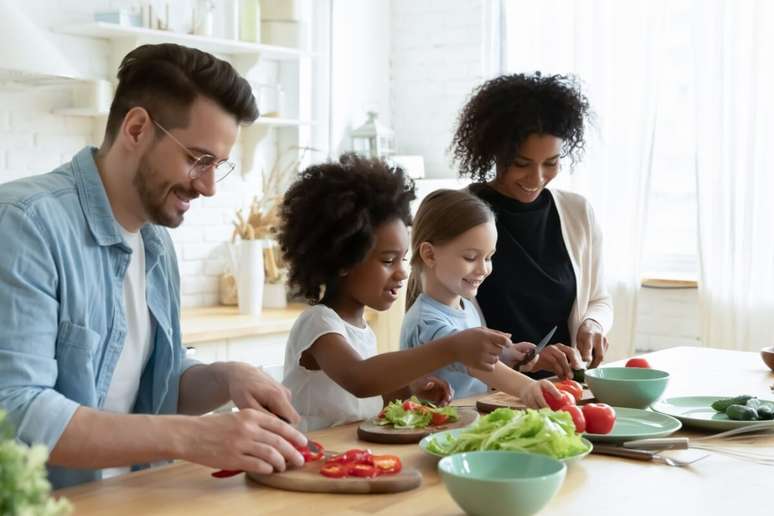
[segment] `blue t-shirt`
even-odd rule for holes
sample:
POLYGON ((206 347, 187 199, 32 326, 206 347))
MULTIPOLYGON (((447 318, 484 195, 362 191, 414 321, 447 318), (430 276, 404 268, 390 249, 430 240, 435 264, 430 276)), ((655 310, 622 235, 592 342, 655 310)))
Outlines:
MULTIPOLYGON (((462 309, 456 309, 442 303, 422 293, 406 313, 402 325, 400 339, 401 349, 409 349, 463 330, 482 326, 480 317, 475 307, 470 301, 462 299, 462 309)), ((447 381, 453 387, 455 399, 469 397, 487 392, 488 388, 485 383, 469 375, 465 366, 461 363, 456 362, 434 372, 435 375, 447 381)))

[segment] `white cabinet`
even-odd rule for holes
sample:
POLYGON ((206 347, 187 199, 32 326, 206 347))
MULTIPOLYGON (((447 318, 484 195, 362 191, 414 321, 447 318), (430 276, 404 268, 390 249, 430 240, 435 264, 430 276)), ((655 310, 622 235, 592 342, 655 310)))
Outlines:
POLYGON ((188 345, 189 355, 204 363, 210 363, 218 361, 238 361, 261 367, 277 381, 282 381, 282 376, 285 350, 288 334, 284 333, 273 334, 196 343, 188 345))

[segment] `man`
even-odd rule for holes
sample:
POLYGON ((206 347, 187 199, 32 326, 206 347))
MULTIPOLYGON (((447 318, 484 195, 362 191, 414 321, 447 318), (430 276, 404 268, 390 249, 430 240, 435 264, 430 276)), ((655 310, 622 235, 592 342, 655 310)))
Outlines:
POLYGON ((102 468, 145 464, 159 460, 182 459, 217 468, 253 470, 266 473, 304 464, 295 447, 307 443, 304 436, 277 416, 293 423, 299 420, 289 401, 289 392, 255 367, 240 363, 199 364, 185 357, 179 324, 180 281, 173 245, 164 227, 177 227, 196 197, 215 195, 215 181, 233 169, 229 156, 241 124, 251 124, 259 114, 249 85, 229 64, 203 52, 173 44, 139 46, 124 58, 102 146, 82 149, 71 161, 50 173, 0 185, 0 408, 6 409, 21 441, 49 446, 49 478, 55 488, 100 478, 102 468), (199 416, 232 399, 241 411, 199 416))

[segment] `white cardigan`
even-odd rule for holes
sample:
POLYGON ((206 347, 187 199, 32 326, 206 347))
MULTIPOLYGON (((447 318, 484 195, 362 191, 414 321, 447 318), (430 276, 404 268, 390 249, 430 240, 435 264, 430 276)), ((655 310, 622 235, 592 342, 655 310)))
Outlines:
POLYGON ((564 242, 570 258, 576 279, 576 299, 571 311, 568 324, 573 347, 577 345, 576 340, 578 329, 584 320, 591 319, 599 323, 602 327, 604 335, 609 332, 613 323, 613 309, 612 300, 606 288, 603 269, 602 246, 602 233, 589 202, 581 195, 565 191, 551 189, 559 217, 564 242))

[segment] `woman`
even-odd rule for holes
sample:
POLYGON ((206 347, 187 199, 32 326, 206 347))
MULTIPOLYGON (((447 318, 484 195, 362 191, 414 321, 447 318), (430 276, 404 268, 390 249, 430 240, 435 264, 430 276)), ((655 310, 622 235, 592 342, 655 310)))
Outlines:
POLYGON ((584 148, 584 128, 590 117, 589 103, 572 77, 536 75, 515 74, 497 77, 479 87, 462 111, 452 145, 455 161, 460 165, 460 175, 472 178, 471 191, 490 204, 497 217, 498 242, 491 275, 479 289, 477 299, 488 327, 510 333, 514 342, 524 341, 537 342, 555 325, 557 330, 531 371, 547 370, 568 378, 574 369, 598 366, 607 351, 606 334, 612 325, 613 313, 611 300, 604 286, 601 233, 589 203, 581 195, 545 188, 560 172, 560 158, 569 158, 572 165, 578 161, 584 148))

